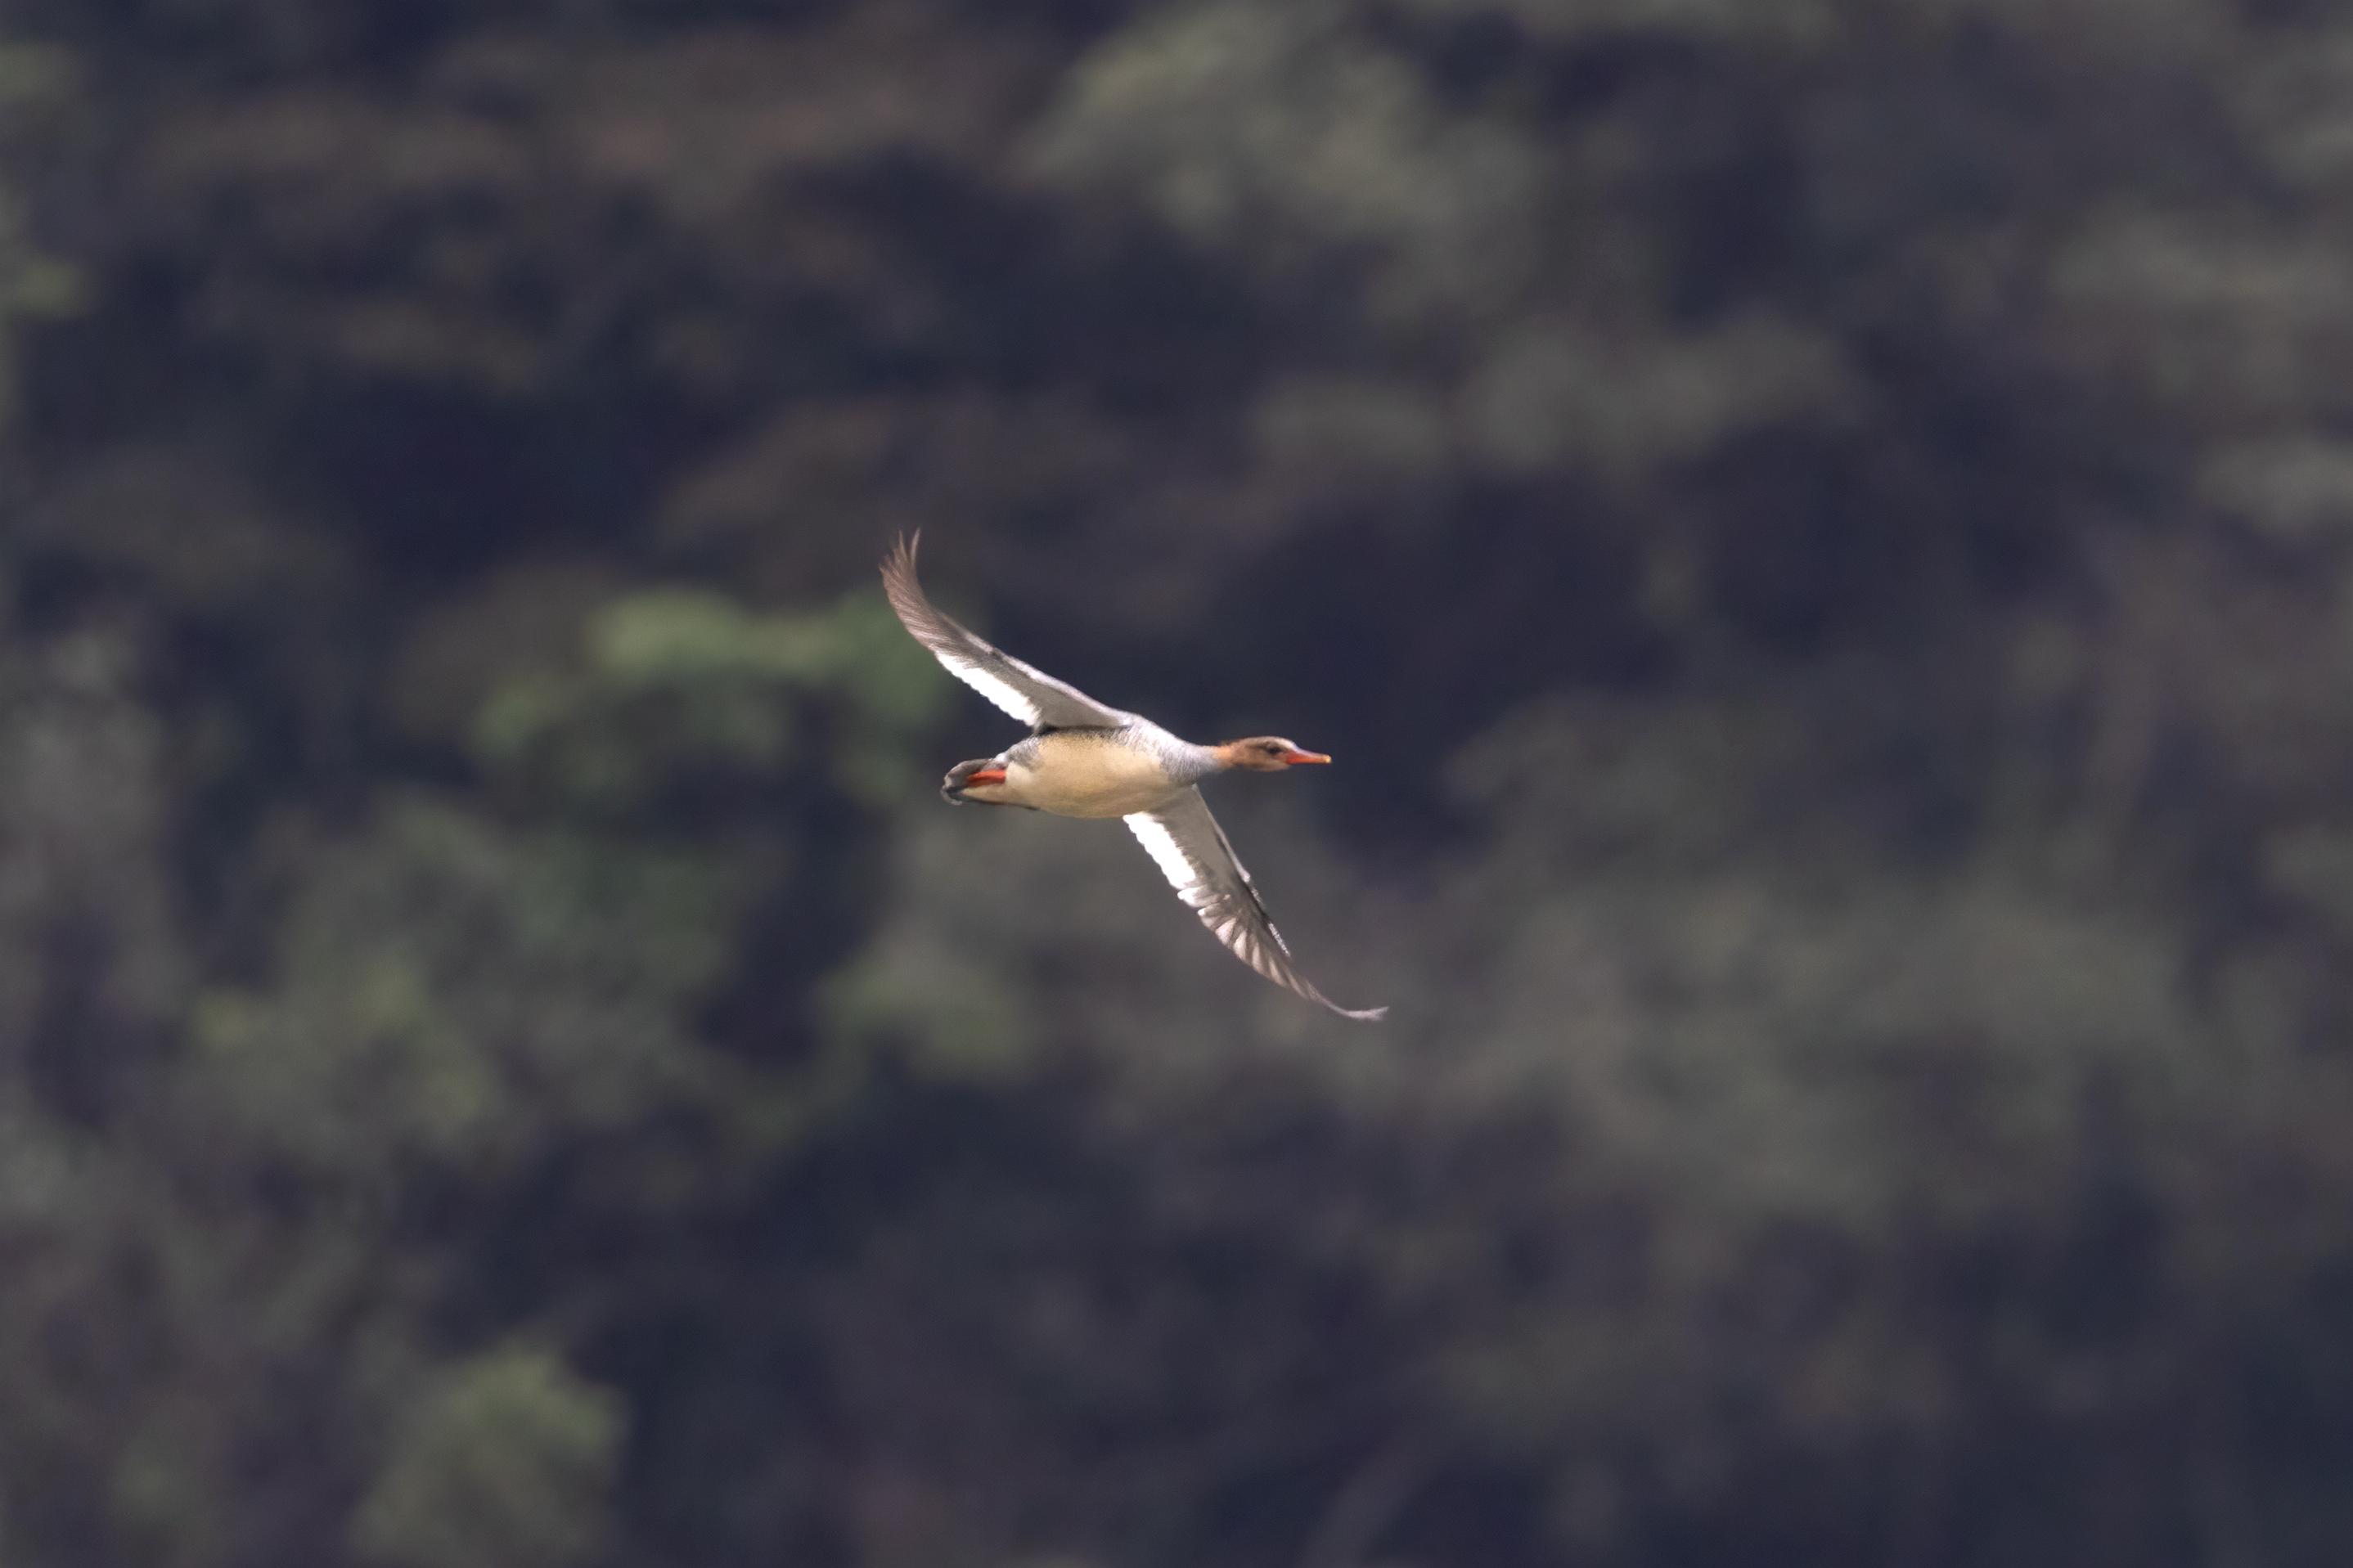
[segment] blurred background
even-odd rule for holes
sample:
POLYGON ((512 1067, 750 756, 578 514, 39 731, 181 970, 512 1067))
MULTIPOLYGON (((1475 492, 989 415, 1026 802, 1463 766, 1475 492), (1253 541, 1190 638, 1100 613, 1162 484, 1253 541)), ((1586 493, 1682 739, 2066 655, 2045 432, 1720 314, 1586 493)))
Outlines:
POLYGON ((0 1562, 7 1568, 1715 1568, 2341 1567, 2353 1531, 2353 16, 2296 0, 5 0, 0 9, 0 1562), (873 575, 891 538, 922 526, 934 595, 1025 658, 1194 737, 1288 733, 1340 765, 1213 793, 1309 973, 1386 1026, 1341 1025, 1218 950, 1117 827, 942 805, 939 773, 1016 732, 904 638, 873 575))

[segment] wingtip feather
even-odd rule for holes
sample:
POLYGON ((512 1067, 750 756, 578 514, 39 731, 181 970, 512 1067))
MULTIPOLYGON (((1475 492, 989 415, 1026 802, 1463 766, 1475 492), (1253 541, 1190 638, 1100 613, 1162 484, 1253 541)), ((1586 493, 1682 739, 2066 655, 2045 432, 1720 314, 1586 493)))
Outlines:
POLYGON ((917 550, 922 531, 918 530, 912 535, 899 535, 880 566, 887 600, 913 636, 928 647, 934 645, 926 623, 937 617, 920 584, 916 573, 917 550))
POLYGON ((912 578, 915 565, 916 547, 920 541, 920 530, 912 541, 905 533, 895 536, 892 546, 886 553, 881 564, 881 572, 888 584, 902 577, 912 578))

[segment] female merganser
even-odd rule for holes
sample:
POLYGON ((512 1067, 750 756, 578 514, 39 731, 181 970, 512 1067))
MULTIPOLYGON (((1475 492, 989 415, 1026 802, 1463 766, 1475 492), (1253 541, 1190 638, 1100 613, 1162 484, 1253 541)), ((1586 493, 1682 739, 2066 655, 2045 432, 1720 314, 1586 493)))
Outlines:
POLYGON ((942 794, 948 801, 1018 806, 1076 817, 1124 819, 1186 903, 1225 946, 1263 976, 1349 1019, 1378 1020, 1388 1009, 1350 1010, 1334 1003, 1294 969, 1287 946, 1197 785, 1207 776, 1231 770, 1274 772, 1332 760, 1279 737, 1252 737, 1209 747, 1186 742, 1140 716, 1107 706, 998 649, 934 607, 918 585, 915 544, 902 539, 881 568, 888 601, 909 631, 947 670, 1031 730, 1030 736, 994 757, 960 763, 946 774, 942 794))

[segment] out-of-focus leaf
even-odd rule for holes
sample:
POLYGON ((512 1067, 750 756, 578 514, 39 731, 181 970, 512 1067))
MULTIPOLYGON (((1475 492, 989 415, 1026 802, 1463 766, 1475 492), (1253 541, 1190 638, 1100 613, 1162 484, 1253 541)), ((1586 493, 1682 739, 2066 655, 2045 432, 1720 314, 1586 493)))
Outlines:
POLYGON ((353 1521, 352 1544, 364 1560, 390 1568, 453 1568, 490 1562, 526 1568, 568 1568, 597 1560, 607 1546, 608 1497, 623 1436, 623 1415, 611 1394, 586 1382, 548 1352, 523 1344, 497 1350, 447 1370, 417 1397, 353 1521))

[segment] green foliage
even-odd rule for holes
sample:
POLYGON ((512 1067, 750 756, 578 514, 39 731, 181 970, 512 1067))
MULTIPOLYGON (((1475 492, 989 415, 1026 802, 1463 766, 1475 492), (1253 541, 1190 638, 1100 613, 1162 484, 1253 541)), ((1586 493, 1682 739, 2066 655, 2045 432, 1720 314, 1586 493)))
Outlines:
POLYGON ((939 694, 921 652, 909 647, 895 620, 875 604, 849 604, 817 616, 754 616, 714 594, 673 590, 633 595, 606 607, 591 620, 582 667, 567 673, 521 677, 491 695, 475 728, 476 751, 492 769, 533 775, 566 798, 609 812, 643 805, 662 782, 698 770, 724 769, 756 776, 784 773, 794 762, 825 763, 844 792, 877 805, 904 797, 904 781, 895 763, 915 731, 937 710, 939 694), (839 723, 797 731, 797 700, 813 694, 839 694, 839 723))
POLYGON ((423 1163, 480 1174, 518 1166, 560 1138, 622 1125, 699 1082, 687 1020, 723 972, 745 889, 741 873, 700 857, 603 843, 558 830, 516 840, 479 819, 423 802, 393 805, 376 830, 314 858, 290 900, 278 985, 264 994, 230 990, 209 994, 193 1018, 191 1070, 239 1148, 292 1162, 322 1179, 384 1180, 423 1163))
MULTIPOLYGON (((69 316, 87 302, 82 277, 76 268, 42 247, 29 232, 24 207, 13 191, 0 188, 0 418, 14 416, 19 333, 26 324, 69 316)), ((69 56, 61 51, 0 40, 0 152, 25 140, 26 127, 61 119, 79 88, 69 56)))
POLYGON ((2332 1566, 2353 1556, 2353 1363, 2345 1352, 2353 1030, 2353 30, 2326 7, 2171 0, 1334 0, 1015 6, 27 0, 0 56, 0 1560, 54 1568, 301 1568, 733 1563, 1167 1565, 2249 1563, 2332 1566), (919 526, 941 599, 1026 657, 1198 736, 1282 729, 1340 757, 1327 778, 1221 792, 1218 806, 1311 973, 1394 1017, 1346 1035, 1216 952, 1117 827, 941 806, 934 781, 1009 731, 907 640, 872 586, 891 535, 919 526))
POLYGON ((1386 263, 1385 308, 1420 318, 1520 281, 1516 272, 1530 264, 1525 216, 1542 196, 1542 153, 1506 126, 1446 111, 1408 60, 1374 46, 1351 25, 1352 6, 1324 3, 1270 7, 1231 2, 1170 6, 1099 48, 1074 70, 1066 98, 1043 127, 1032 158, 1044 176, 1143 200, 1187 238, 1283 271, 1314 266, 1318 253, 1332 246, 1375 244, 1386 263))
POLYGON ((603 1502, 617 1458, 623 1418, 615 1397, 572 1374, 558 1357, 531 1347, 508 1347, 451 1367, 423 1393, 396 1436, 392 1453, 354 1517, 353 1543, 364 1560, 395 1568, 448 1568, 491 1561, 527 1568, 568 1568, 596 1560, 604 1544, 603 1502))

